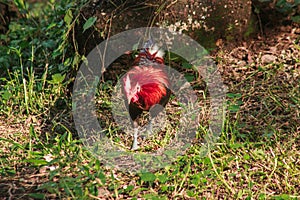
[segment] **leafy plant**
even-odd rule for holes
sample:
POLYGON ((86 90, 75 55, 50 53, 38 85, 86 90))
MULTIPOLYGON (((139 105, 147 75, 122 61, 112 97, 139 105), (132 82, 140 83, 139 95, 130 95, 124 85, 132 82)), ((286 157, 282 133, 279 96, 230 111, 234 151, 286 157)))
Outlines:
POLYGON ((75 49, 69 41, 69 35, 74 27, 79 11, 74 7, 81 6, 85 3, 79 4, 72 1, 64 1, 58 2, 54 1, 46 2, 38 2, 33 5, 21 0, 15 0, 14 3, 22 15, 20 19, 12 19, 9 26, 9 31, 5 34, 0 35, 6 44, 5 46, 0 46, 0 70, 1 76, 0 85, 4 89, 0 91, 0 97, 4 100, 0 102, 0 108, 8 115, 12 112, 19 112, 28 114, 39 113, 44 111, 48 105, 52 104, 63 95, 63 89, 73 79, 65 79, 66 74, 70 73, 71 69, 76 70, 82 57, 75 51, 75 56, 70 53, 75 49))

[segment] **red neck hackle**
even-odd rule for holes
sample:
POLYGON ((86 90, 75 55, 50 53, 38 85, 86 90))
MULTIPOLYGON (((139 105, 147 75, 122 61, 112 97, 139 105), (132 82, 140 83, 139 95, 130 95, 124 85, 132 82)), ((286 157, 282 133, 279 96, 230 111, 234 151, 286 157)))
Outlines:
POLYGON ((153 104, 158 104, 161 98, 166 95, 167 91, 166 89, 169 85, 168 77, 164 70, 164 69, 152 66, 136 66, 131 70, 129 71, 123 79, 124 88, 127 100, 128 100, 128 104, 133 103, 137 104, 140 107, 145 110, 148 110, 153 104))

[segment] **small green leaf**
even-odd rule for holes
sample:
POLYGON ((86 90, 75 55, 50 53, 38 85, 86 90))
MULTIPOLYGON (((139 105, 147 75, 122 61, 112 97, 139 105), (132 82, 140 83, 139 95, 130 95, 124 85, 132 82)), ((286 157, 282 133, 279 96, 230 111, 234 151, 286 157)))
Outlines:
POLYGON ((66 13, 64 17, 64 19, 65 23, 69 26, 71 24, 73 17, 71 9, 69 9, 66 13))
POLYGON ((162 185, 161 187, 161 191, 164 192, 168 190, 168 186, 166 185, 162 185))
POLYGON ((202 178, 201 181, 203 184, 207 184, 208 180, 206 178, 202 178))
POLYGON ((229 105, 228 110, 232 112, 236 112, 239 111, 240 107, 239 105, 229 105))
POLYGON ((46 165, 49 163, 45 160, 33 159, 30 159, 26 160, 26 161, 33 164, 37 166, 42 165, 46 165))
POLYGON ((227 93, 226 96, 230 98, 240 98, 242 95, 239 93, 227 93))
POLYGON ((58 73, 53 75, 52 76, 52 80, 54 84, 57 84, 62 83, 62 82, 65 78, 65 74, 61 75, 63 74, 58 73))
POLYGON ((244 103, 244 102, 240 100, 239 100, 235 103, 240 106, 244 103))
POLYGON ((188 82, 190 82, 194 81, 194 75, 192 74, 187 74, 186 73, 185 78, 188 82))
POLYGON ((190 63, 186 62, 182 63, 183 68, 190 69, 192 68, 192 65, 190 63))
POLYGON ((16 171, 12 169, 8 169, 10 170, 5 170, 5 171, 8 175, 13 176, 16 174, 16 171))
POLYGON ((57 26, 57 24, 53 22, 51 23, 47 26, 47 30, 48 30, 56 26, 57 26))
POLYGON ((90 17, 85 23, 83 26, 83 32, 84 32, 92 26, 93 26, 97 19, 97 17, 90 17))
POLYGON ((237 149, 243 147, 243 145, 239 143, 232 143, 234 144, 230 144, 230 147, 234 149, 237 149))
POLYGON ((191 190, 187 190, 186 192, 189 197, 193 197, 196 196, 195 192, 191 190))
POLYGON ((9 91, 5 90, 3 94, 2 95, 2 99, 7 101, 8 100, 10 99, 12 95, 9 91))
POLYGON ((143 188, 138 188, 132 191, 131 191, 129 195, 131 196, 135 196, 143 191, 147 191, 150 189, 146 188, 145 188, 141 187, 143 188))
POLYGON ((102 173, 99 173, 98 177, 101 181, 103 185, 104 184, 106 183, 106 178, 105 174, 101 172, 102 173))
POLYGON ((291 17, 292 21, 296 23, 300 23, 300 15, 296 15, 298 16, 293 16, 291 17))
POLYGON ((153 182, 156 178, 156 177, 153 173, 147 172, 146 173, 142 173, 141 176, 140 175, 142 181, 147 182, 153 182))
POLYGON ((249 154, 245 154, 243 157, 244 160, 249 160, 250 159, 250 155, 249 154))
POLYGON ((131 191, 135 188, 134 187, 133 185, 130 185, 126 187, 125 190, 127 192, 131 191))
POLYGON ((33 198, 36 199, 45 199, 45 194, 39 193, 29 193, 28 196, 33 198))
POLYGON ((210 165, 211 163, 210 159, 207 157, 205 157, 204 160, 203 160, 205 165, 210 165))
POLYGON ((158 176, 158 180, 162 183, 164 183, 168 180, 168 176, 165 174, 160 175, 158 176))

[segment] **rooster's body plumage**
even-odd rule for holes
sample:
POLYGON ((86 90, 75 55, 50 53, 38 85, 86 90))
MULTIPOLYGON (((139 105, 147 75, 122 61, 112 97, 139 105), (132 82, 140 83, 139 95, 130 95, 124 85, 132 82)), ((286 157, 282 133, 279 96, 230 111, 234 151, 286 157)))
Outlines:
MULTIPOLYGON (((138 132, 136 119, 141 115, 143 111, 148 111, 151 109, 157 104, 164 106, 166 105, 170 97, 171 92, 169 88, 169 79, 164 67, 164 62, 163 58, 164 52, 152 43, 150 47, 146 47, 140 51, 135 60, 134 65, 130 71, 124 76, 123 81, 123 90, 126 97, 126 102, 128 106, 128 110, 133 123, 134 129, 134 139, 132 149, 134 150, 138 148, 137 142, 138 132)), ((159 109, 154 112, 150 112, 150 119, 149 126, 150 132, 152 131, 151 120, 154 117, 162 110, 160 106, 159 109)))

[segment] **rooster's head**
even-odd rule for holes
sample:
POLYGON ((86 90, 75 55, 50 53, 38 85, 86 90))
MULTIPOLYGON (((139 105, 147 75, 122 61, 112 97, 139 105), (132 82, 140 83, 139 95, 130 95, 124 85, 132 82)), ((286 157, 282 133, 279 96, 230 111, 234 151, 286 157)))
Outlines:
POLYGON ((125 93, 127 100, 128 103, 133 102, 137 102, 139 99, 138 92, 140 91, 141 87, 137 81, 135 84, 132 84, 132 83, 128 74, 123 78, 123 84, 125 93))

